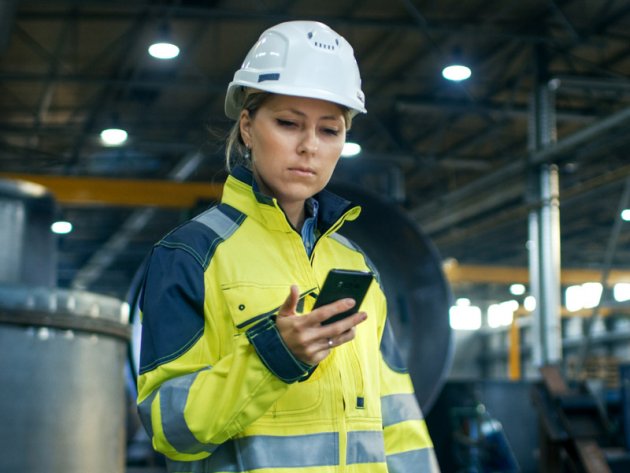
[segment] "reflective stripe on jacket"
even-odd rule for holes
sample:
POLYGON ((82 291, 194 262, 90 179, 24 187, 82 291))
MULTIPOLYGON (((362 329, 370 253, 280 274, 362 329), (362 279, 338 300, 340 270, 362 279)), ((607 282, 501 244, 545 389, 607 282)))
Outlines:
POLYGON ((140 303, 143 315, 138 404, 140 416, 156 450, 166 454, 170 472, 326 472, 397 473, 438 471, 431 441, 409 377, 400 361, 386 317, 386 300, 379 282, 373 283, 361 308, 369 318, 357 327, 355 340, 337 347, 315 368, 294 358, 284 344, 276 328, 274 315, 287 297, 291 283, 299 285, 300 293, 299 313, 308 313, 330 268, 370 270, 366 257, 353 243, 336 233, 344 221, 356 219, 361 209, 326 191, 319 193, 318 239, 309 259, 301 239, 275 200, 253 191, 251 172, 239 167, 227 179, 221 203, 175 229, 155 245, 148 266, 140 303))

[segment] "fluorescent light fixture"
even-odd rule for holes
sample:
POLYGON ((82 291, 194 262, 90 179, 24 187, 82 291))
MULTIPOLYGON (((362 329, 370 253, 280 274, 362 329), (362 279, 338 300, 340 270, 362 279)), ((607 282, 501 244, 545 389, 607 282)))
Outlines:
POLYGON ((471 304, 471 300, 468 298, 458 298, 456 301, 456 305, 459 306, 470 306, 471 304))
POLYGON ((342 157, 353 157, 358 155, 361 151, 361 147, 359 144, 352 142, 345 142, 341 154, 342 157))
POLYGON ((119 146, 123 144, 128 138, 128 134, 125 130, 117 128, 111 128, 105 129, 100 133, 101 140, 105 146, 119 146))
POLYGON ((478 330, 481 326, 481 309, 476 306, 457 305, 451 307, 449 311, 449 322, 452 329, 459 330, 478 330))
POLYGON ((517 283, 516 284, 512 284, 509 289, 511 294, 516 295, 521 295, 525 294, 526 289, 525 285, 517 283))
POLYGON ((514 317, 514 313, 518 308, 519 305, 517 301, 513 300, 509 300, 498 304, 493 304, 488 307, 487 315, 488 317, 488 323, 489 327, 493 328, 510 325, 512 322, 514 317))
POLYGON ((567 310, 574 312, 575 311, 586 308, 594 308, 599 304, 603 290, 602 284, 595 282, 588 282, 581 285, 575 285, 567 287, 565 294, 565 303, 567 310))
POLYGON ((524 307, 527 311, 531 312, 535 310, 537 305, 536 303, 536 299, 534 296, 530 295, 526 297, 525 298, 523 302, 524 307))
POLYGON ((601 283, 595 282, 589 282, 582 284, 582 286, 584 293, 584 308, 592 308, 596 307, 599 303, 603 292, 603 287, 601 283))
POLYGON ((151 45, 148 49, 149 54, 154 57, 158 59, 167 60, 172 59, 178 56, 180 51, 179 47, 172 43, 166 42, 159 42, 151 45))
POLYGON ((66 221, 56 221, 51 225, 51 229, 54 233, 59 234, 67 234, 71 232, 73 228, 72 224, 70 222, 66 221))
POLYGON ((630 283, 616 283, 613 288, 613 296, 616 301, 621 302, 630 300, 630 283))
POLYGON ((625 221, 630 221, 630 209, 624 209, 621 213, 621 218, 625 221))
POLYGON ((454 64, 446 67, 442 70, 442 76, 448 80, 457 82, 465 80, 471 77, 471 69, 464 65, 458 64, 454 64))

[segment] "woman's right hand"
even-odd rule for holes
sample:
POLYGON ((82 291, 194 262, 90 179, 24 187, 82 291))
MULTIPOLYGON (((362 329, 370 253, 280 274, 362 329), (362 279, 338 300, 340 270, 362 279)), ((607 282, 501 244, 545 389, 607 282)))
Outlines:
POLYGON ((297 286, 292 284, 289 295, 279 310, 276 320, 277 328, 284 342, 295 357, 301 361, 310 365, 316 365, 326 357, 334 347, 346 343, 355 338, 355 327, 367 319, 367 313, 359 312, 342 320, 326 325, 320 325, 327 319, 354 306, 356 301, 349 299, 342 299, 333 303, 320 307, 307 314, 297 316, 296 310, 299 299, 299 291, 297 286))

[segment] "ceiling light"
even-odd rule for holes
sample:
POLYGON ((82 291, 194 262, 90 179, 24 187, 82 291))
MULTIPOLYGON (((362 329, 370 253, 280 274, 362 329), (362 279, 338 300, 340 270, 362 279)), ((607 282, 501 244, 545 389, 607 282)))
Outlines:
POLYGON ((59 234, 67 234, 71 232, 73 228, 72 224, 70 222, 66 221, 56 221, 51 225, 51 229, 54 233, 59 234))
POLYGON ((148 47, 148 51, 150 55, 156 58, 165 60, 172 59, 178 56, 180 51, 179 47, 172 43, 168 42, 157 42, 148 47))
POLYGON ((518 284, 512 284, 509 289, 511 294, 516 295, 522 295, 525 293, 526 289, 525 285, 516 283, 518 284))
POLYGON ((123 144, 127 140, 128 134, 125 130, 117 128, 109 128, 103 130, 100 134, 101 139, 102 143, 106 146, 119 146, 123 144))
POLYGON ((630 221, 630 209, 624 209, 621 213, 621 218, 625 221, 630 221))
POLYGON ((476 330, 480 328, 482 323, 481 316, 481 310, 478 306, 457 305, 455 306, 451 306, 449 310, 449 323, 451 328, 455 330, 476 330))
POLYGON ((534 296, 530 295, 524 299, 524 303, 523 304, 525 309, 530 312, 534 311, 536 308, 536 300, 534 296))
POLYGON ((446 67, 442 70, 442 74, 444 78, 448 80, 457 82, 465 80, 471 77, 471 69, 464 65, 458 64, 454 64, 446 67))
POLYGON ((614 299, 619 302, 627 301, 630 300, 630 283, 618 283, 614 285, 613 292, 614 299))
POLYGON ((346 142, 343 147, 341 154, 342 157, 353 157, 358 155, 361 151, 361 147, 359 144, 351 142, 346 142))

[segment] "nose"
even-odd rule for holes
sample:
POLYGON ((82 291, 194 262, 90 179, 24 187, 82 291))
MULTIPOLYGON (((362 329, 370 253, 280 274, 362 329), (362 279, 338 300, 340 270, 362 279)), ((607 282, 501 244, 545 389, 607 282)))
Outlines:
POLYGON ((318 139, 317 134, 315 129, 308 128, 304 130, 304 131, 298 146, 298 153, 301 154, 312 155, 317 151, 318 147, 318 139))

